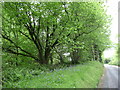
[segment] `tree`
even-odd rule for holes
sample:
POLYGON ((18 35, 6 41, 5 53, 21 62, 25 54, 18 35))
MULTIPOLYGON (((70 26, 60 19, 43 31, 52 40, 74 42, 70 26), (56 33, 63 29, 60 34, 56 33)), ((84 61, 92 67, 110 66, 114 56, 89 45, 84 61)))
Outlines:
MULTIPOLYGON (((87 51, 86 55, 85 53, 86 56, 88 52, 88 56, 87 58, 92 59, 93 56, 93 60, 100 60, 101 62, 101 56, 103 51, 107 48, 110 43, 109 37, 110 33, 109 29, 110 17, 106 14, 106 10, 105 12, 103 5, 102 7, 102 3, 86 3, 85 5, 89 6, 85 8, 87 8, 87 12, 86 12, 83 10, 79 12, 78 10, 77 13, 81 13, 82 12, 85 18, 82 17, 83 20, 82 21, 83 22, 85 21, 85 23, 83 23, 81 28, 80 27, 80 31, 78 27, 77 29, 78 29, 76 34, 74 34, 75 38, 73 39, 76 43, 77 41, 77 48, 76 46, 73 52, 71 52, 72 62, 73 63, 78 63, 78 61, 80 58, 80 55, 81 57, 81 58, 85 56, 81 56, 82 54, 79 52, 87 51), (97 7, 97 11, 96 9, 97 7), (86 18, 85 16, 86 14, 86 18), (81 33, 82 31, 82 35, 81 33), (92 56, 91 54, 92 52, 92 56), (93 8, 90 8, 91 7, 93 8), (83 46, 80 46, 81 45, 83 46)), ((76 17, 78 21, 81 21, 81 15, 77 15, 76 17)), ((79 9, 80 10, 79 6, 77 6, 79 9)), ((76 12, 75 9, 74 11, 76 12)), ((79 25, 78 26, 79 28, 79 25)))
MULTIPOLYGON (((99 41, 100 38, 98 38, 99 34, 98 33, 103 33, 101 34, 101 35, 105 36, 104 40, 102 41, 103 43, 106 38, 107 40, 106 35, 102 32, 106 32, 107 23, 106 20, 108 18, 103 10, 101 3, 95 2, 96 3, 82 2, 55 2, 57 3, 49 2, 50 3, 40 2, 33 3, 27 2, 7 2, 3 3, 4 10, 3 8, 3 14, 2 19, 3 17, 3 22, 2 37, 4 38, 3 43, 3 50, 6 52, 18 55, 20 55, 32 58, 41 64, 48 64, 50 59, 52 63, 52 52, 57 51, 62 59, 62 52, 64 52, 64 50, 65 49, 58 51, 60 46, 61 47, 67 47, 65 50, 66 50, 71 53, 73 53, 72 60, 72 62, 78 62, 79 58, 79 54, 75 54, 78 53, 85 48, 89 48, 89 46, 86 46, 89 42, 91 46, 92 44, 93 46, 96 41, 99 41), (91 43, 84 39, 88 39, 94 42, 91 43), (97 36, 96 40, 92 37, 97 36)), ((97 42, 98 47, 99 46, 99 42, 97 42)), ((106 45, 106 43, 102 45, 106 45)))

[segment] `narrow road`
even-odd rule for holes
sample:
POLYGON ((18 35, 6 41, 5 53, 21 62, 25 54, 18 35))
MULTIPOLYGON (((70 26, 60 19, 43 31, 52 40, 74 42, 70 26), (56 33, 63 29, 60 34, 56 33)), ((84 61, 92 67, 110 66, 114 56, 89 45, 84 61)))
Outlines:
POLYGON ((119 75, 120 75, 120 67, 117 66, 114 66, 114 65, 108 65, 108 64, 104 64, 105 70, 100 82, 98 86, 98 88, 118 88, 119 87, 120 90, 120 85, 119 85, 120 84, 120 80, 118 78, 119 75), (119 70, 119 71, 118 71, 119 70), (118 80, 119 80, 119 81, 118 80))

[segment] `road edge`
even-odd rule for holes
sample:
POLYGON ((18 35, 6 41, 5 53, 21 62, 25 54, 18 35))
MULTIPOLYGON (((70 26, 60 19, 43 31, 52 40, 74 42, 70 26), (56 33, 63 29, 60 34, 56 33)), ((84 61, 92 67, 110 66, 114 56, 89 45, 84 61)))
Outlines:
POLYGON ((101 77, 99 80, 99 84, 98 82, 97 88, 101 88, 103 86, 103 82, 104 76, 106 72, 106 69, 103 64, 104 69, 103 71, 103 75, 102 73, 101 77))

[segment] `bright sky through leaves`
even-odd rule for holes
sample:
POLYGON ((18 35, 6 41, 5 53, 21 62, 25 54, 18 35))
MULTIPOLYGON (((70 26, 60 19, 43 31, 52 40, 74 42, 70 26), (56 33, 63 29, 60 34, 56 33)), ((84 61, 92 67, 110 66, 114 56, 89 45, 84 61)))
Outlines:
MULTIPOLYGON (((105 2, 105 6, 106 4, 108 6, 107 10, 107 14, 111 15, 112 19, 112 23, 110 27, 111 33, 110 38, 113 43, 118 43, 118 36, 117 38, 118 32, 118 1, 120 1, 120 0, 107 0, 107 2, 105 2)), ((113 57, 114 53, 115 53, 115 49, 113 48, 109 49, 104 52, 104 57, 106 58, 113 57)))
POLYGON ((107 5, 108 6, 107 13, 107 14, 111 15, 112 19, 112 23, 110 28, 111 32, 111 34, 110 39, 111 39, 113 43, 117 43, 118 41, 117 37, 118 31, 118 1, 116 0, 107 0, 106 6, 107 5))

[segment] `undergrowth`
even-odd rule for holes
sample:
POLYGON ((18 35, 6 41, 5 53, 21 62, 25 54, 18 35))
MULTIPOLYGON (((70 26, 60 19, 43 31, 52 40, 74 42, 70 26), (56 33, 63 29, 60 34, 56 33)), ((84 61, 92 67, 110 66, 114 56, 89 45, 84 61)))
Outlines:
POLYGON ((66 65, 64 64, 56 66, 54 65, 40 65, 36 63, 29 62, 28 64, 14 67, 4 68, 3 66, 2 78, 3 88, 96 88, 103 71, 103 67, 101 63, 97 62, 92 62, 88 62, 87 63, 81 64, 74 66, 66 65))

